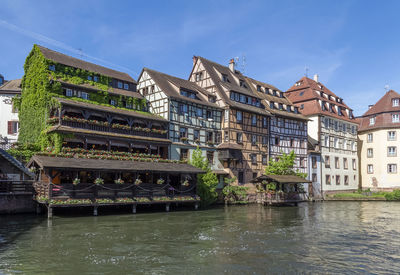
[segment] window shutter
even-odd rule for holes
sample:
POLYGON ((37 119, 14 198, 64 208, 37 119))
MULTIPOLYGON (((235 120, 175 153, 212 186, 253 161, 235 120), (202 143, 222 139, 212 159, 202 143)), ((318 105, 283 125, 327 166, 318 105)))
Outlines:
POLYGON ((13 126, 12 121, 8 121, 8 133, 9 135, 13 134, 13 126))

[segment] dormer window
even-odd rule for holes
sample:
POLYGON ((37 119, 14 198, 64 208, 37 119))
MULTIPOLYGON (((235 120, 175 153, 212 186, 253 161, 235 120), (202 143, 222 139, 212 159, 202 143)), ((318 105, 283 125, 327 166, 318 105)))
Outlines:
POLYGON ((294 109, 296 114, 300 113, 299 112, 299 111, 298 107, 294 107, 296 108, 294 109))
POLYGON ((195 76, 195 81, 197 82, 202 80, 203 72, 198 72, 200 73, 196 73, 195 76))
POLYGON ((334 105, 333 104, 329 104, 329 111, 332 113, 334 113, 334 107, 333 109, 334 105))
POLYGON ((283 110, 283 104, 281 103, 279 103, 279 110, 283 110))
POLYGON ((55 65, 53 64, 51 65, 49 65, 49 70, 51 71, 55 71, 55 65))
POLYGON ((266 87, 265 89, 265 93, 268 94, 269 94, 270 90, 269 92, 269 88, 266 87))
POLYGON ((300 92, 299 96, 303 96, 304 95, 304 91, 300 92))
POLYGON ((93 79, 96 83, 97 82, 99 81, 99 77, 98 76, 94 76, 93 79))
POLYGON ((279 93, 280 98, 283 98, 284 96, 282 92, 279 93))
POLYGON ((287 105, 287 109, 286 107, 287 111, 287 112, 291 112, 291 106, 287 105))
POLYGON ((392 100, 392 107, 398 107, 399 105, 399 99, 397 98, 393 99, 392 100))
POLYGON ((230 82, 227 75, 223 74, 222 75, 222 81, 225 82, 230 82))
POLYGON ((274 105, 275 107, 274 103, 275 104, 274 102, 270 102, 270 108, 273 109, 274 109, 274 105))
POLYGON ((327 110, 326 106, 326 102, 324 101, 323 100, 321 105, 322 107, 322 111, 326 111, 327 110))
POLYGON ((245 84, 244 80, 239 80, 240 87, 247 88, 246 84, 245 84))
POLYGON ((93 79, 94 78, 90 75, 88 75, 87 78, 87 80, 92 81, 93 79))
POLYGON ((398 123, 400 121, 399 118, 399 114, 392 114, 392 122, 394 123, 398 123))
POLYGON ((301 104, 300 107, 301 110, 304 109, 304 104, 301 104))
POLYGON ((277 96, 277 91, 275 90, 273 90, 273 96, 277 96))
MULTIPOLYGON (((129 90, 129 84, 125 83, 124 84, 124 88, 125 90, 129 90)), ((154 93, 154 88, 152 85, 152 90, 154 93)))
POLYGON ((295 86, 298 86, 302 85, 302 81, 299 81, 295 83, 295 86))
POLYGON ((216 101, 216 97, 214 96, 209 95, 208 97, 208 101, 212 103, 215 103, 216 101))
POLYGON ((260 92, 261 92, 261 86, 259 85, 257 85, 257 91, 260 92))
POLYGON ((180 93, 181 95, 189 98, 196 99, 196 96, 194 92, 189 91, 185 90, 181 90, 180 93))
POLYGON ((117 82, 117 87, 120 89, 124 88, 123 87, 123 83, 120 81, 117 82))
POLYGON ((240 94, 240 102, 242 103, 246 103, 246 97, 244 95, 240 94))
POLYGON ((376 120, 376 118, 375 117, 371 117, 369 123, 369 125, 374 125, 376 120))
POLYGON ((116 106, 114 105, 116 105, 116 101, 112 99, 110 101, 110 105, 116 106))

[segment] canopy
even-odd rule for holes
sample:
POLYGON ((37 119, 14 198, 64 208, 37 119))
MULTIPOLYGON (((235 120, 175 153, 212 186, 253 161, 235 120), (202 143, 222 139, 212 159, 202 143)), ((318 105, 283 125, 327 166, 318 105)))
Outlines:
POLYGON ((297 183, 310 183, 312 182, 301 177, 293 175, 262 175, 258 177, 251 180, 250 182, 254 183, 258 183, 264 181, 282 183, 280 184, 297 183))

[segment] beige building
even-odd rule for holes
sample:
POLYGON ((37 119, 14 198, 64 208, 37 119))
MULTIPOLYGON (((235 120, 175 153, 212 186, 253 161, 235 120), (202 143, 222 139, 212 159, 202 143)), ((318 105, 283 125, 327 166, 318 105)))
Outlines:
POLYGON ((374 105, 370 106, 369 110, 360 118, 360 126, 358 135, 359 139, 359 151, 360 167, 361 185, 364 190, 370 188, 377 190, 400 188, 400 179, 398 171, 400 164, 400 160, 398 157, 397 149, 400 148, 400 101, 400 94, 394 91, 390 90, 374 105))

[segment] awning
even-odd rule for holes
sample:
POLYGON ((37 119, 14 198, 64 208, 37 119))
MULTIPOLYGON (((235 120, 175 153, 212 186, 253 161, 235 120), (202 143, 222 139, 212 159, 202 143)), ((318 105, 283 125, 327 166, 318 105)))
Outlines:
POLYGON ((251 180, 250 182, 254 183, 258 183, 264 181, 271 182, 275 182, 284 184, 293 183, 310 183, 312 182, 301 177, 293 175, 262 175, 258 177, 251 180))

